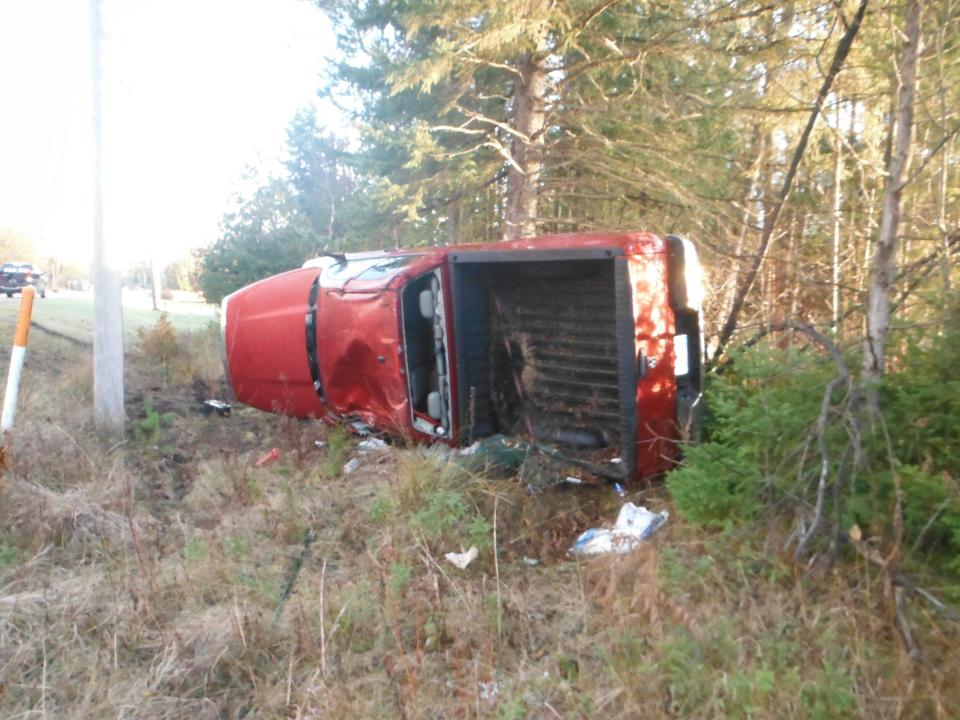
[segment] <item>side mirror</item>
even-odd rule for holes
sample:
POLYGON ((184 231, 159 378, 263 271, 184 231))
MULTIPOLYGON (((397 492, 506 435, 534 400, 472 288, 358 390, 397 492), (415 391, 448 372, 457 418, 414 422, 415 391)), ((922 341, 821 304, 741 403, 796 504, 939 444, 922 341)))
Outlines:
POLYGON ((442 417, 442 411, 441 394, 437 391, 431 391, 427 397, 427 405, 428 415, 435 420, 440 420, 442 417))
POLYGON ((424 319, 431 320, 435 317, 435 297, 433 291, 429 289, 425 289, 419 293, 419 310, 421 315, 424 319))

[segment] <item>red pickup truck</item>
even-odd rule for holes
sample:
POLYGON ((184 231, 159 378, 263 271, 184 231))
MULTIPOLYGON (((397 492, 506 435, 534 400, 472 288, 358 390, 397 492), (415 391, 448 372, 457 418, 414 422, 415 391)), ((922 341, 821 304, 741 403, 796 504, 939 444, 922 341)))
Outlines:
POLYGON ((465 445, 497 433, 523 437, 572 466, 604 478, 624 481, 665 471, 676 457, 677 441, 697 425, 702 383, 701 282, 696 252, 690 241, 644 233, 586 233, 548 236, 488 244, 448 246, 322 256, 298 269, 259 281, 228 296, 222 303, 227 372, 236 400, 263 410, 304 418, 357 423, 415 441, 465 445))

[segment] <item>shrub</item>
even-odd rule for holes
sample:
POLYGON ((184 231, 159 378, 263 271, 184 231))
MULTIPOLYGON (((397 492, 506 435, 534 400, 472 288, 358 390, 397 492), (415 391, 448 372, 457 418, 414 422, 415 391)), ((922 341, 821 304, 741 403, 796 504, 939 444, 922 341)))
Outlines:
POLYGON ((205 387, 205 392, 215 394, 223 374, 222 357, 222 339, 217 323, 211 322, 201 330, 185 332, 177 331, 166 313, 161 313, 154 325, 138 329, 138 354, 148 368, 158 375, 161 382, 185 385, 199 381, 205 387))
POLYGON ((164 427, 169 425, 176 416, 171 413, 159 413, 155 408, 152 400, 148 397, 144 402, 145 417, 141 420, 134 421, 131 426, 135 437, 145 449, 157 446, 161 440, 164 427))
POLYGON ((709 439, 700 445, 687 448, 685 465, 669 474, 667 485, 682 514, 693 522, 703 525, 722 525, 728 520, 750 518, 764 506, 763 500, 773 498, 777 489, 792 489, 795 482, 794 467, 788 464, 801 456, 797 443, 802 443, 818 413, 823 388, 835 371, 830 361, 800 351, 759 347, 737 355, 733 371, 714 379, 709 388, 707 399, 710 410, 709 439))
POLYGON ((140 355, 152 365, 161 369, 166 378, 172 367, 182 362, 185 352, 178 339, 177 333, 166 312, 162 312, 153 326, 138 329, 138 350, 140 355))
MULTIPOLYGON (((947 325, 939 335, 901 333, 890 346, 898 349, 881 389, 882 422, 871 423, 860 415, 862 461, 854 468, 849 429, 853 410, 843 407, 842 389, 836 391, 826 433, 829 450, 830 510, 845 529, 857 524, 869 534, 883 536, 892 533, 897 481, 903 491, 904 544, 954 569, 960 569, 960 494, 956 478, 960 475, 960 425, 955 421, 960 402, 960 373, 955 362, 960 353, 960 333, 955 325, 947 325)), ((666 482, 681 514, 698 525, 715 526, 755 517, 760 511, 772 508, 809 508, 815 500, 820 470, 820 457, 813 428, 826 384, 837 374, 834 362, 811 347, 783 349, 762 344, 736 355, 733 370, 713 379, 706 396, 711 415, 708 441, 688 449, 684 466, 670 473, 666 482)), ((858 366, 856 356, 847 361, 851 369, 858 366)))

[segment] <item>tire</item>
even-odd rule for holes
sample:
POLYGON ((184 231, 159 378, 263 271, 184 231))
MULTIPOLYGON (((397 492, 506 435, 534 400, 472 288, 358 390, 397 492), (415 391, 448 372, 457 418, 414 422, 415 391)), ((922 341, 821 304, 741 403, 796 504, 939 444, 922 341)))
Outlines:
POLYGON ((11 292, 7 292, 5 293, 8 298, 12 298, 13 297, 13 293, 11 292))

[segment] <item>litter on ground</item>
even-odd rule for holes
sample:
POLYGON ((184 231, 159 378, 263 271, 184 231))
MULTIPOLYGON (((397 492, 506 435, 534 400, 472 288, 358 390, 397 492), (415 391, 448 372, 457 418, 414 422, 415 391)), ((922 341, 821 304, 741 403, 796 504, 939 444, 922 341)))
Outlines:
POLYGON ((459 553, 450 552, 445 554, 445 558, 460 569, 464 569, 479 555, 478 550, 475 546, 471 546, 467 551, 459 553))
POLYGON ((529 443, 516 439, 510 439, 500 434, 495 434, 477 441, 471 445, 458 451, 457 454, 463 458, 462 464, 469 469, 477 472, 492 471, 510 471, 518 469, 532 452, 533 448, 529 443))
POLYGON ((261 457, 254 463, 254 467, 258 468, 275 461, 280 457, 280 450, 276 447, 261 457))
POLYGON ((372 432, 372 428, 364 422, 360 421, 354 421, 350 423, 351 429, 358 435, 362 437, 369 436, 372 432))
POLYGON ((357 449, 362 452, 377 451, 389 449, 389 445, 382 439, 374 437, 371 437, 361 441, 357 445, 357 449))
POLYGON ((630 552, 638 546, 642 540, 649 538, 657 529, 667 522, 669 515, 666 511, 655 513, 642 506, 637 506, 629 502, 621 506, 614 528, 592 528, 579 535, 569 553, 576 555, 621 554, 630 552))
POLYGON ((215 413, 223 418, 231 415, 231 405, 227 403, 214 399, 210 399, 205 401, 203 407, 203 413, 208 416, 212 415, 215 413))
POLYGON ((489 682, 478 682, 479 691, 479 695, 482 700, 490 702, 494 701, 498 695, 499 689, 497 682, 492 680, 489 682))
POLYGON ((349 474, 353 472, 359 468, 360 464, 358 458, 353 458, 343 465, 342 470, 343 474, 349 474))

